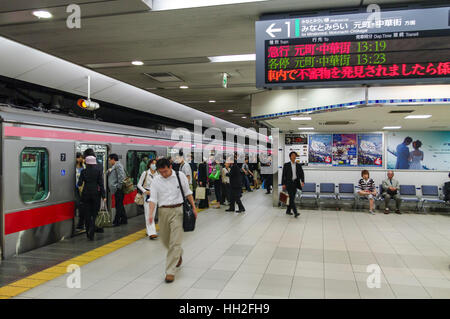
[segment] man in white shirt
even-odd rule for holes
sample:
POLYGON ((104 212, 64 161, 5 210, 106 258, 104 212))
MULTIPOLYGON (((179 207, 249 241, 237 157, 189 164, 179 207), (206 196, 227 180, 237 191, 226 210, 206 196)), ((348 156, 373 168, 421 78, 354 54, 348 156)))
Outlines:
POLYGON ((168 159, 164 158, 157 161, 156 167, 159 174, 151 183, 149 200, 150 204, 149 223, 153 223, 153 216, 156 205, 158 205, 159 219, 160 237, 164 245, 168 250, 166 261, 166 276, 165 281, 168 283, 174 281, 176 268, 181 265, 183 251, 181 246, 183 233, 183 200, 180 187, 181 183, 185 196, 191 204, 194 213, 197 218, 197 212, 191 190, 190 191, 188 180, 183 172, 179 172, 180 184, 179 182, 175 172, 172 168, 168 159))

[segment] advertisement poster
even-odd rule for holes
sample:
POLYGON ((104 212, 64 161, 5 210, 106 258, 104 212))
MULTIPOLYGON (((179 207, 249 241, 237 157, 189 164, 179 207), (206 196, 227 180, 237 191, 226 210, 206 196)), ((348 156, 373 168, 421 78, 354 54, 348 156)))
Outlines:
POLYGON ((448 171, 450 168, 450 131, 419 131, 409 132, 389 132, 387 135, 387 169, 430 170, 437 170, 448 171))
POLYGON ((309 165, 322 165, 331 166, 332 164, 331 156, 332 156, 332 134, 310 134, 309 137, 309 165))
POLYGON ((367 166, 382 167, 383 163, 383 141, 382 134, 358 134, 358 166, 367 166))
POLYGON ((307 134, 291 134, 285 136, 285 162, 287 162, 291 159, 289 157, 290 152, 295 151, 297 154, 297 163, 304 164, 302 165, 307 165, 308 161, 308 138, 307 134))
POLYGON ((357 166, 357 141, 356 134, 333 134, 333 145, 332 150, 333 166, 357 166))

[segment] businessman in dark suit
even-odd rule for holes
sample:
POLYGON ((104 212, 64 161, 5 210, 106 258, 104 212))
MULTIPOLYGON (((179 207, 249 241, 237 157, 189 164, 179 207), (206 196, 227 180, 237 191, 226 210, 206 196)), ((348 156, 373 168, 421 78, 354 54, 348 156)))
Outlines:
POLYGON ((295 204, 295 197, 297 189, 301 189, 304 185, 304 173, 302 168, 300 164, 296 163, 297 153, 293 151, 289 153, 290 161, 284 164, 282 174, 282 186, 284 191, 287 190, 289 197, 289 204, 285 214, 292 215, 292 209, 296 218, 299 214, 295 204))

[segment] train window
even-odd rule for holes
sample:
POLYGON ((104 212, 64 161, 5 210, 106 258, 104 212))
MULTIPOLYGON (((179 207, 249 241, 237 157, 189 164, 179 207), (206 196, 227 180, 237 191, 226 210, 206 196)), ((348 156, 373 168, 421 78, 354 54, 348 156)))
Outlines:
POLYGON ((126 165, 127 171, 130 176, 133 180, 134 184, 136 185, 143 171, 145 171, 148 160, 156 158, 156 151, 127 151, 127 160, 126 165))
POLYGON ((24 148, 20 155, 20 195, 23 201, 27 203, 46 200, 49 192, 49 160, 48 151, 43 148, 24 148))

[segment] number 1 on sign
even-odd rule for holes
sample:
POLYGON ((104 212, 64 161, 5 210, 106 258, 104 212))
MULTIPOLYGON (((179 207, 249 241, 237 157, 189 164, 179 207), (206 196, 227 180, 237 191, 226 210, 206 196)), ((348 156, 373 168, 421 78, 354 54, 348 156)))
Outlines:
POLYGON ((287 26, 287 37, 290 38, 290 23, 291 22, 287 21, 285 23, 287 26))

